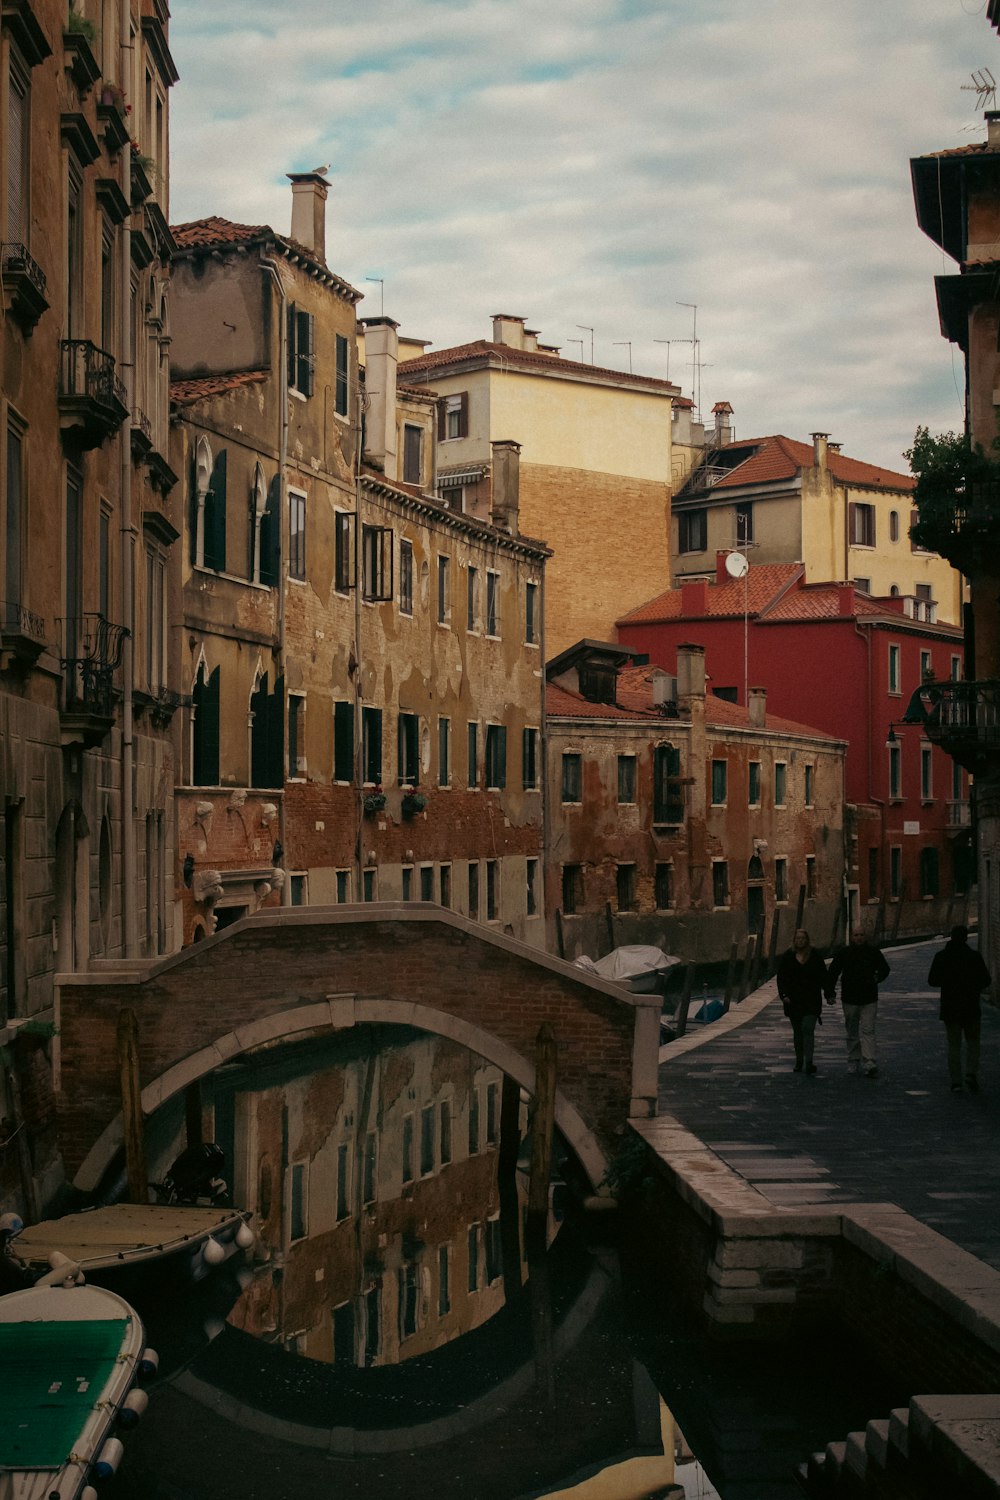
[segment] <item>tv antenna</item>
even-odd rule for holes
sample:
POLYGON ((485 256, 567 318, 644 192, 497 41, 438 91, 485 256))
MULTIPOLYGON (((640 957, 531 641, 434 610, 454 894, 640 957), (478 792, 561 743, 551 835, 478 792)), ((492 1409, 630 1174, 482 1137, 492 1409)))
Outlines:
POLYGON ((984 67, 971 73, 971 84, 960 85, 961 91, 972 92, 976 94, 977 109, 995 109, 996 103, 997 83, 989 67, 984 67))
POLYGON ((590 363, 594 365, 594 328, 587 325, 576 325, 581 331, 590 333, 590 363))
POLYGON ((667 350, 666 365, 666 379, 669 381, 670 352, 671 340, 667 339, 655 339, 652 341, 656 344, 665 345, 667 350))
POLYGON ((622 340, 620 341, 612 341, 617 346, 626 346, 628 350, 629 372, 631 375, 632 371, 632 340, 622 340))
POLYGON ((583 339, 571 339, 567 338, 564 343, 571 345, 579 345, 580 349, 580 354, 579 358, 581 363, 583 362, 583 349, 584 343, 583 339))
POLYGON ((378 284, 380 288, 380 316, 384 316, 384 278, 376 276, 366 275, 365 280, 370 283, 378 284))

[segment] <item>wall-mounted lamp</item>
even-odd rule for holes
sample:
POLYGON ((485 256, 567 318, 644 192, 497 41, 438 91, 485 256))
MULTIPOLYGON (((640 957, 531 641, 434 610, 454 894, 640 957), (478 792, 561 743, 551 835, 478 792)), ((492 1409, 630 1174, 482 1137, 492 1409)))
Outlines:
POLYGON ((187 853, 184 859, 182 869, 183 882, 185 886, 190 889, 195 868, 195 859, 191 853, 187 853))
POLYGON ((886 741, 886 747, 891 749, 897 746, 899 742, 898 738, 895 732, 895 724, 891 721, 889 728, 886 741))
POLYGON ((276 840, 272 850, 272 866, 279 865, 283 857, 284 851, 280 840, 276 840))

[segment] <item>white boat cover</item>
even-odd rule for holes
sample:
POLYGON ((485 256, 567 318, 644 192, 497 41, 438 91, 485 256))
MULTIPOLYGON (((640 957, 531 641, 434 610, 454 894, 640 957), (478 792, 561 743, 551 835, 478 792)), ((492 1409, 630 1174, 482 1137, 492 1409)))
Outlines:
POLYGON ((626 982, 641 975, 663 972, 680 962, 679 958, 666 954, 660 948, 649 945, 626 945, 616 948, 597 961, 583 955, 574 961, 576 966, 603 979, 613 982, 626 982))

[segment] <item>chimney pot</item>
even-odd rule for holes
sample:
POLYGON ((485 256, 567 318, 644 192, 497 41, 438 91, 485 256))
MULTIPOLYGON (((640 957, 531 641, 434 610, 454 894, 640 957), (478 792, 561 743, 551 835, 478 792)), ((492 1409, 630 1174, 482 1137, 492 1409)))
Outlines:
POLYGON ((683 616, 692 616, 699 617, 707 614, 709 607, 709 582, 703 578, 682 583, 681 612, 683 616))
POLYGON ((518 533, 519 493, 519 460, 521 445, 514 440, 496 440, 491 443, 492 460, 491 520, 493 525, 514 535, 518 533))
POLYGON ((762 728, 766 726, 766 688, 749 688, 748 697, 748 712, 750 726, 756 728, 762 728))
POLYGON ((825 469, 827 462, 828 441, 829 433, 821 432, 815 432, 811 434, 813 445, 813 456, 815 468, 825 469))
POLYGON ((985 119, 987 127, 987 143, 990 148, 1000 150, 1000 110, 985 111, 985 119))
POLYGON ((286 174, 292 184, 292 196, 291 238, 310 250, 325 266, 326 262, 325 238, 326 204, 329 184, 324 176, 315 172, 286 174))
POLYGON ((853 616, 855 612, 855 589, 853 584, 838 584, 837 588, 838 600, 838 611, 841 616, 853 616))
POLYGON ((381 467, 387 479, 398 479, 397 423, 397 402, 396 397, 398 350, 398 324, 388 317, 364 319, 365 375, 365 389, 368 405, 365 427, 365 446, 367 455, 381 467))
POLYGON ((677 646, 677 691, 679 701, 688 698, 704 698, 706 689, 705 654, 704 646, 686 643, 677 646))

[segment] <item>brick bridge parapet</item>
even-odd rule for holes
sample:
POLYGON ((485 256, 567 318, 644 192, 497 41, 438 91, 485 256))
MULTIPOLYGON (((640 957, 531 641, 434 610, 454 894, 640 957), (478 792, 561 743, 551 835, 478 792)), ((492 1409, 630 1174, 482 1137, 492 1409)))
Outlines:
POLYGON ((78 1187, 91 1192, 123 1140, 116 1039, 119 1012, 131 1006, 138 1020, 140 1078, 144 1116, 236 1054, 280 1037, 367 1023, 403 1024, 451 1037, 499 1065, 530 1092, 533 1088, 535 1039, 542 1023, 550 1023, 557 1039, 557 1123, 597 1189, 628 1117, 650 1117, 656 1112, 660 998, 627 994, 553 957, 442 908, 411 902, 397 905, 284 908, 262 911, 166 959, 99 965, 86 974, 57 977, 58 1086, 63 1155, 78 1187))

